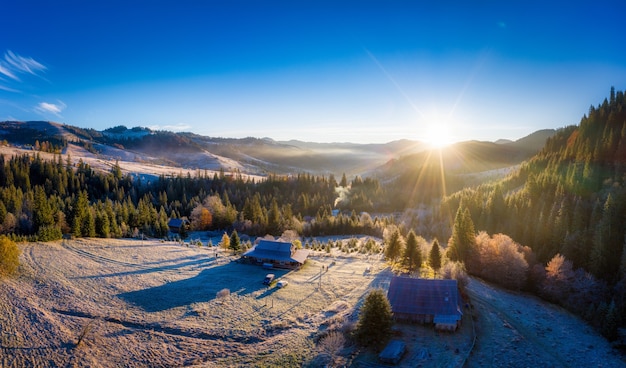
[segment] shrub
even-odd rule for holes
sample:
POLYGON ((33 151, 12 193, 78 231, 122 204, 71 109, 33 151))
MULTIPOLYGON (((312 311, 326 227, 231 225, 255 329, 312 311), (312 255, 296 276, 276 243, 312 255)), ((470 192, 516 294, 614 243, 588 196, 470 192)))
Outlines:
POLYGON ((346 341, 344 336, 342 333, 335 331, 329 333, 319 341, 318 347, 322 354, 326 355, 330 360, 330 366, 334 366, 340 352, 344 347, 346 341))
POLYGON ((447 279, 453 279, 457 280, 460 289, 464 290, 469 282, 469 278, 462 262, 446 262, 440 272, 442 278, 447 279))
POLYGON ((15 242, 4 236, 0 236, 0 275, 6 275, 14 273, 17 269, 19 265, 19 254, 20 252, 15 242))
POLYGON ((471 262, 472 267, 468 266, 469 271, 487 280, 494 282, 511 289, 521 289, 526 283, 529 266, 525 258, 522 247, 511 239, 509 236, 502 234, 497 234, 490 237, 486 232, 480 232, 476 239, 476 250, 471 257, 473 262, 471 262))
POLYGON ((217 292, 216 297, 219 299, 228 297, 230 294, 230 290, 226 288, 225 288, 217 292))

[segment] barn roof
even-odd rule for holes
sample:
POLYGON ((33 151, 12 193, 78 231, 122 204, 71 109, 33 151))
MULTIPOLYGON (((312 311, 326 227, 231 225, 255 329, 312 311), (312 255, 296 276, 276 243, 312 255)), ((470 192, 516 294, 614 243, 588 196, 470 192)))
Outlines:
POLYGON ((392 307, 393 313, 410 314, 420 314, 433 315, 440 318, 444 316, 456 317, 460 318, 462 314, 460 305, 461 299, 458 289, 456 280, 430 279, 424 279, 401 277, 392 277, 389 287, 388 294, 388 299, 392 307))
POLYGON ((296 250, 294 251, 292 243, 286 242, 263 240, 259 241, 261 242, 242 255, 245 257, 249 257, 261 259, 267 259, 279 262, 279 261, 288 262, 296 262, 304 264, 309 254, 309 250, 296 250))
POLYGON ((189 221, 185 219, 175 218, 171 218, 170 220, 169 218, 168 225, 170 227, 175 227, 179 228, 184 225, 183 224, 187 223, 188 225, 189 221))
POLYGON ((259 251, 276 254, 287 255, 291 255, 293 245, 289 242, 274 241, 266 240, 262 240, 254 247, 259 251))

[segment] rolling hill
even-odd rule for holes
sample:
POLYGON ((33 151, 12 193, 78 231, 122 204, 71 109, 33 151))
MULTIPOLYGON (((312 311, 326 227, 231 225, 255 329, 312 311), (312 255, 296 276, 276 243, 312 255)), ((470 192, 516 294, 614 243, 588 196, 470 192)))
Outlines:
MULTIPOLYGON (((190 133, 175 133, 167 131, 154 131, 147 128, 118 126, 100 131, 51 122, 34 121, 28 122, 6 121, 0 123, 0 136, 12 145, 29 150, 35 149, 50 152, 72 153, 110 162, 117 160, 123 169, 133 163, 140 163, 172 167, 172 172, 201 170, 235 172, 253 175, 265 175, 269 173, 290 174, 303 172, 325 175, 332 175, 367 176, 376 173, 383 175, 392 175, 400 171, 419 169, 427 159, 429 152, 426 144, 408 140, 395 141, 384 144, 322 143, 296 141, 275 141, 271 139, 250 137, 241 139, 208 137, 190 133)), ((445 150, 446 169, 465 171, 483 171, 491 168, 514 165, 536 153, 553 131, 546 129, 514 142, 499 144, 488 142, 463 142, 454 145, 445 150), (482 166, 471 165, 480 159, 482 166)))

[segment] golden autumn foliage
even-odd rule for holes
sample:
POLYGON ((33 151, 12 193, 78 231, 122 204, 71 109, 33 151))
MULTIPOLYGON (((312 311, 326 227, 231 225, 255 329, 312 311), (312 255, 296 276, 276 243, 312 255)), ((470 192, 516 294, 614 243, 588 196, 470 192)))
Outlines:
POLYGON ((15 242, 4 236, 0 237, 0 275, 8 275, 14 273, 17 269, 19 265, 19 256, 20 252, 15 242))

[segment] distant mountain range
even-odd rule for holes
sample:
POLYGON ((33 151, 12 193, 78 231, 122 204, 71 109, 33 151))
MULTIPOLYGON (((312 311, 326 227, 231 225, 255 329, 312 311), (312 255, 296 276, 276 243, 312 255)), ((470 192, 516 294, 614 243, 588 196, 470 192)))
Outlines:
MULTIPOLYGON (((104 160, 117 160, 123 168, 126 162, 138 162, 170 166, 174 169, 239 171, 246 174, 263 175, 268 173, 287 174, 305 172, 316 174, 353 175, 389 174, 407 169, 424 160, 430 150, 426 143, 408 140, 400 140, 382 144, 329 143, 304 142, 296 140, 277 141, 267 138, 219 138, 203 136, 191 133, 175 133, 167 131, 156 131, 140 127, 130 128, 118 126, 100 131, 51 122, 37 121, 22 122, 14 121, 0 122, 0 137, 12 145, 17 145, 25 149, 41 148, 42 142, 48 142, 43 148, 49 152, 55 149, 64 153, 72 152, 80 155, 80 149, 86 150, 89 154, 104 160)), ((516 141, 479 142, 469 141, 455 144, 443 150, 449 169, 464 169, 472 171, 514 165, 530 157, 541 149, 548 138, 555 134, 555 130, 541 130, 516 141)))

